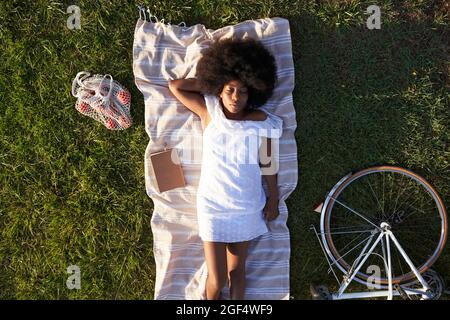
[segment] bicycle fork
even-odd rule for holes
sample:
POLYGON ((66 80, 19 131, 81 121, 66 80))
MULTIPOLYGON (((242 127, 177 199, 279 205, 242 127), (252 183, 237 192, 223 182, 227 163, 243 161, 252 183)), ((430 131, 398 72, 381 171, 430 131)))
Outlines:
POLYGON ((392 277, 391 254, 390 246, 391 242, 394 244, 416 277, 423 287, 421 290, 417 290, 408 288, 404 288, 403 291, 410 294, 421 294, 423 298, 429 298, 430 296, 429 292, 430 287, 407 255, 390 229, 389 223, 381 223, 381 231, 375 229, 363 249, 360 256, 355 261, 346 275, 344 275, 344 279, 337 293, 332 294, 332 298, 337 300, 342 299, 361 298, 378 297, 387 296, 388 300, 392 300, 394 295, 400 295, 399 289, 394 292, 393 288, 392 277), (388 279, 388 290, 370 292, 344 293, 344 292, 361 268, 380 242, 383 249, 383 255, 388 254, 384 258, 385 266, 388 279), (367 252, 365 252, 369 246, 374 236, 379 232, 380 233, 375 241, 367 252), (385 251, 383 240, 386 242, 386 249, 385 251), (357 266, 353 269, 356 264, 357 266))

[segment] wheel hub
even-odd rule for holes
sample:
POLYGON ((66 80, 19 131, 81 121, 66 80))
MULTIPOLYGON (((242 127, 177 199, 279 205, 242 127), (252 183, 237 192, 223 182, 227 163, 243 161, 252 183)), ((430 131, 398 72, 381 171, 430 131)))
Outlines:
POLYGON ((406 215, 405 211, 402 210, 392 213, 387 221, 390 225, 396 225, 401 224, 404 220, 406 216, 406 215))
POLYGON ((384 231, 386 231, 391 229, 391 225, 390 224, 386 222, 382 222, 380 225, 381 229, 384 231))

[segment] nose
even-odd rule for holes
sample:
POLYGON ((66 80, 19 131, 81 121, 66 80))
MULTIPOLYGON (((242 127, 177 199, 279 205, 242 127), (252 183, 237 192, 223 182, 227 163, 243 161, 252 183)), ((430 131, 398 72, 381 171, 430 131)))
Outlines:
POLYGON ((233 103, 237 103, 239 101, 238 94, 239 93, 233 93, 232 98, 233 103))

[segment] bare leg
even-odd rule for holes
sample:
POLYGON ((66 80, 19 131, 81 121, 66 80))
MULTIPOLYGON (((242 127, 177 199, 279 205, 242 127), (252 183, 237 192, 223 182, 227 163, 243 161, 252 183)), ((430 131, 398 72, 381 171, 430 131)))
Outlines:
POLYGON ((243 300, 245 293, 245 266, 250 240, 245 242, 233 243, 229 243, 227 247, 227 263, 228 275, 230 283, 230 294, 232 300, 243 300))
POLYGON ((226 247, 226 243, 212 242, 208 242, 204 241, 204 248, 205 256, 208 272, 206 283, 206 296, 207 300, 218 300, 220 293, 226 282, 227 278, 227 264, 226 247))

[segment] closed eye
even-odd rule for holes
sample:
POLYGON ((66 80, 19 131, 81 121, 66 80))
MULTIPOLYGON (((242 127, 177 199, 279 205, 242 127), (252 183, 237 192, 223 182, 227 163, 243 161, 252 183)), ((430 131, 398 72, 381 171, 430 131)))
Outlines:
MULTIPOLYGON (((240 90, 239 92, 242 94, 245 94, 249 91, 245 90, 240 90)), ((234 90, 227 90, 226 93, 231 94, 233 91, 234 90)))

